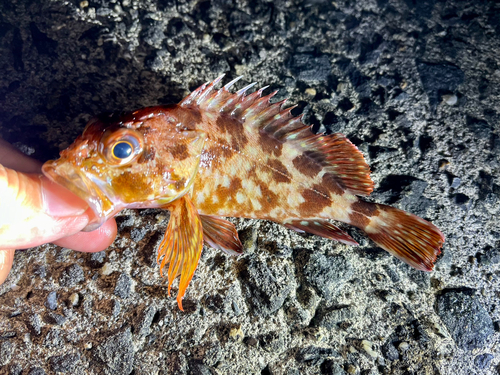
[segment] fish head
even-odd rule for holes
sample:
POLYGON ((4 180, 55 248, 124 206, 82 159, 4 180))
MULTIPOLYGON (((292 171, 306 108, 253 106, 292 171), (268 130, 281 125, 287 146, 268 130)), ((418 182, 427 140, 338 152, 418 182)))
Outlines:
POLYGON ((48 161, 42 166, 42 171, 48 178, 65 187, 87 202, 96 215, 84 230, 89 231, 94 230, 124 208, 152 208, 164 206, 181 197, 190 190, 198 169, 205 139, 205 134, 182 122, 187 119, 179 117, 175 106, 149 108, 121 115, 102 115, 91 120, 87 125, 82 135, 77 138, 74 143, 60 153, 60 159, 48 161))

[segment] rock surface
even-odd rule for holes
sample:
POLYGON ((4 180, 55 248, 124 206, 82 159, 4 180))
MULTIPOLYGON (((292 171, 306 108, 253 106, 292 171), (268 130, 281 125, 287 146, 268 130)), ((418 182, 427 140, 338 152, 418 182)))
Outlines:
POLYGON ((0 136, 39 161, 54 158, 81 133, 87 121, 95 114, 177 102, 199 85, 226 72, 225 82, 243 74, 239 88, 253 81, 280 90, 277 100, 289 97, 316 131, 344 132, 366 156, 376 185, 372 200, 401 207, 434 222, 447 236, 443 254, 432 273, 418 273, 377 247, 355 228, 343 227, 361 246, 354 248, 316 237, 299 235, 273 223, 234 219, 247 251, 236 259, 206 247, 184 302, 185 312, 179 311, 174 298, 167 298, 166 282, 159 275, 154 252, 167 225, 168 214, 159 210, 125 211, 118 216, 119 237, 109 249, 97 254, 77 253, 50 244, 16 253, 12 274, 0 288, 0 373, 10 374, 224 374, 496 374, 500 368, 500 280, 500 104, 500 4, 490 1, 385 0, 371 1, 193 1, 181 0, 41 1, 16 0, 0 4, 0 136))

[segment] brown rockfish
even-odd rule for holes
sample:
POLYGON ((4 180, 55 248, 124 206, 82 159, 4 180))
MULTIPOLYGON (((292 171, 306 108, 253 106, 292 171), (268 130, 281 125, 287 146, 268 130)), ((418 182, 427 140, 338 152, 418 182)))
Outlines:
POLYGON ((356 241, 329 221, 331 219, 350 224, 363 230, 376 244, 416 269, 430 272, 444 242, 444 236, 436 226, 414 215, 392 207, 363 201, 357 196, 368 196, 374 187, 369 168, 359 150, 342 134, 315 134, 302 121, 302 116, 295 117, 290 113, 294 107, 283 109, 284 101, 269 103, 275 92, 262 97, 264 88, 246 95, 252 84, 234 93, 228 91, 238 78, 217 90, 213 88, 223 77, 219 77, 214 82, 204 84, 176 105, 156 106, 123 114, 96 117, 89 122, 84 131, 69 148, 61 152, 59 160, 46 162, 42 171, 54 181, 61 184, 85 200, 94 211, 96 218, 86 229, 91 231, 125 208, 165 208, 171 213, 167 230, 158 250, 160 272, 168 264, 168 292, 176 276, 180 275, 177 302, 182 311, 182 299, 198 264, 204 241, 213 247, 231 254, 240 254, 243 249, 234 225, 221 217, 241 217, 274 221, 296 231, 310 233, 351 245, 357 245, 356 241))

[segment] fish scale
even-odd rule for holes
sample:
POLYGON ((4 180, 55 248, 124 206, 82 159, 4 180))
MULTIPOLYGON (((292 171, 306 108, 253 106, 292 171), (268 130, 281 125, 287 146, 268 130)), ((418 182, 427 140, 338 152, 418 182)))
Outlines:
POLYGON ((393 207, 364 201, 360 197, 369 195, 374 187, 369 168, 359 150, 342 134, 315 134, 302 121, 302 115, 294 117, 290 111, 295 107, 283 108, 286 100, 275 103, 270 102, 276 91, 264 96, 265 87, 246 95, 255 84, 251 84, 234 93, 229 90, 241 77, 235 79, 219 89, 214 88, 223 80, 223 75, 195 90, 178 104, 146 108, 120 115, 97 117, 90 121, 82 135, 66 150, 61 153, 61 159, 45 163, 42 170, 52 180, 63 185, 88 202, 96 216, 87 229, 92 230, 125 208, 163 208, 171 211, 171 218, 158 252, 160 272, 167 267, 168 295, 176 277, 180 276, 177 302, 182 311, 182 299, 197 267, 204 242, 231 255, 242 254, 243 248, 234 225, 223 218, 228 216, 271 220, 299 232, 305 232, 357 246, 356 241, 328 220, 334 220, 353 225, 364 231, 375 243, 414 268, 425 271, 431 271, 444 243, 444 236, 436 226, 416 216, 393 207))

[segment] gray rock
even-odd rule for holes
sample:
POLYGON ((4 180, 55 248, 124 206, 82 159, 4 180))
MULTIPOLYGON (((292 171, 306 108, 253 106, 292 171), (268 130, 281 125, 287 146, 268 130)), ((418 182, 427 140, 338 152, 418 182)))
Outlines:
POLYGON ((490 247, 492 246, 487 246, 484 250, 483 248, 483 253, 478 254, 478 261, 482 266, 486 266, 500 263, 500 249, 494 248, 490 247))
POLYGON ((316 313, 315 317, 313 318, 313 322, 315 326, 322 327, 329 330, 335 329, 337 325, 345 321, 354 317, 354 314, 350 306, 335 306, 327 308, 325 307, 319 309, 316 313))
POLYGON ((299 362, 310 362, 314 364, 320 363, 328 358, 338 358, 342 356, 335 350, 331 348, 326 348, 311 346, 309 347, 300 349, 297 353, 296 357, 299 362))
POLYGON ((137 335, 142 337, 147 336, 150 332, 150 327, 157 310, 155 306, 151 305, 141 309, 143 310, 138 314, 138 317, 135 323, 135 327, 134 332, 137 335))
POLYGON ((59 277, 59 282, 61 286, 69 287, 73 287, 85 280, 84 272, 80 265, 76 264, 72 264, 65 269, 61 274, 60 279, 59 277))
POLYGON ((51 312, 49 312, 49 313, 45 315, 44 321, 49 324, 63 325, 66 322, 67 318, 59 314, 51 312))
POLYGON ((474 364, 477 368, 482 369, 488 369, 490 366, 491 362, 494 358, 495 357, 491 354, 487 353, 476 356, 474 359, 474 364))
POLYGON ((27 374, 30 375, 44 375, 46 374, 44 370, 42 368, 38 367, 33 367, 31 368, 30 368, 27 374))
POLYGON ((104 251, 99 251, 101 252, 92 253, 90 254, 90 258, 88 262, 89 266, 93 268, 98 268, 102 267, 103 264, 106 257, 106 252, 104 251))
POLYGON ((0 343, 0 366, 4 366, 8 364, 10 362, 16 346, 15 343, 10 340, 6 340, 0 343))
POLYGON ((325 55, 316 57, 309 54, 295 54, 290 61, 290 69, 293 75, 299 80, 307 82, 325 82, 331 73, 331 65, 329 57, 325 55))
POLYGON ((119 332, 104 339, 96 348, 94 354, 95 358, 103 365, 105 374, 110 375, 126 375, 131 373, 133 369, 133 363, 135 354, 132 339, 132 334, 129 328, 124 331, 119 332))
POLYGON ((69 353, 69 354, 54 356, 49 359, 49 363, 53 372, 61 372, 65 373, 69 372, 73 372, 76 370, 78 362, 80 361, 80 353, 69 353))
POLYGON ((47 333, 44 339, 43 344, 45 347, 52 348, 58 348, 62 346, 63 345, 63 341, 60 334, 60 330, 57 328, 51 328, 47 333))
POLYGON ((441 63, 419 62, 417 64, 417 69, 424 89, 427 94, 430 103, 433 108, 437 107, 440 101, 440 93, 445 92, 453 93, 457 90, 459 86, 464 80, 464 72, 458 67, 448 63, 441 63))
POLYGON ((23 368, 19 363, 15 363, 10 365, 8 374, 11 375, 21 375, 23 370, 23 368))
POLYGON ((57 299, 57 292, 53 291, 52 290, 47 296, 45 304, 46 307, 52 310, 56 310, 58 306, 57 299))
POLYGON ((465 350, 470 350, 484 347, 485 342, 494 332, 492 319, 474 295, 474 290, 455 290, 451 289, 445 291, 437 297, 436 311, 459 347, 465 350))
POLYGON ((146 227, 142 227, 138 228, 133 228, 131 231, 131 239, 136 242, 138 242, 142 240, 148 232, 150 230, 146 227))
POLYGON ((254 312, 258 315, 267 316, 275 312, 281 308, 285 299, 290 293, 292 289, 290 282, 292 277, 290 268, 287 264, 275 262, 270 266, 265 262, 255 258, 250 258, 243 266, 239 276, 241 280, 243 289, 247 297, 246 300, 254 312))
POLYGON ((42 324, 40 315, 35 313, 36 314, 32 314, 28 315, 27 320, 27 325, 31 332, 36 335, 40 335, 41 331, 41 324, 42 324))
POLYGON ((121 273, 118 278, 116 284, 114 291, 114 294, 119 297, 125 299, 129 297, 131 291, 132 283, 131 279, 127 274, 123 273, 121 273))
POLYGON ((304 270, 304 276, 307 281, 316 291, 320 296, 330 301, 336 294, 353 275, 353 266, 348 262, 344 256, 340 255, 326 256, 319 253, 313 253, 304 270))

